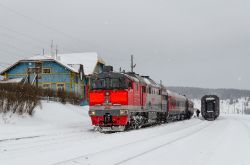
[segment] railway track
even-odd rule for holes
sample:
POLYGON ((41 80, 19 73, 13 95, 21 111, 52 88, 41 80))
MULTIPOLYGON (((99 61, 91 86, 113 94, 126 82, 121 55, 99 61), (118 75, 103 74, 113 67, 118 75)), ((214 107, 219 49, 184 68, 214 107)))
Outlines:
POLYGON ((134 155, 127 157, 127 158, 114 163, 113 164, 117 165, 121 164, 126 163, 126 162, 146 154, 154 151, 165 146, 169 145, 182 139, 193 135, 201 131, 211 125, 213 123, 205 123, 201 121, 200 121, 196 124, 191 126, 187 126, 173 131, 171 132, 167 132, 146 138, 127 143, 113 147, 109 148, 99 151, 90 153, 77 157, 67 160, 55 163, 54 165, 73 164, 84 164, 84 163, 89 161, 92 157, 96 159, 98 159, 98 155, 99 156, 105 155, 109 153, 113 153, 116 150, 121 150, 122 148, 126 148, 130 146, 136 147, 136 145, 141 144, 167 136, 169 136, 172 134, 180 133, 184 130, 194 129, 192 131, 177 138, 172 139, 162 144, 162 143, 156 146, 150 148, 146 150, 140 152, 134 155))

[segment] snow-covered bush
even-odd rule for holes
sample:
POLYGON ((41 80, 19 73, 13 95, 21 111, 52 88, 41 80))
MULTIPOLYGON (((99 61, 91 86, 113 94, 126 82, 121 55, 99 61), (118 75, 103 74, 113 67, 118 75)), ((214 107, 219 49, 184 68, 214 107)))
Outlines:
POLYGON ((32 115, 33 111, 36 106, 40 104, 40 98, 39 96, 40 90, 36 88, 33 86, 25 84, 26 85, 20 84, 0 84, 0 112, 5 112, 3 113, 10 112, 20 114, 28 113, 26 114, 32 115))
POLYGON ((65 93, 67 92, 61 90, 57 91, 55 91, 51 89, 46 89, 38 88, 34 86, 27 84, 0 84, 0 112, 7 113, 5 112, 10 112, 20 114, 27 114, 32 115, 35 107, 40 104, 41 99, 48 98, 48 99, 53 98, 54 101, 58 101, 64 104, 67 102, 72 104, 79 105, 80 103, 80 97, 76 95, 73 93, 65 93))

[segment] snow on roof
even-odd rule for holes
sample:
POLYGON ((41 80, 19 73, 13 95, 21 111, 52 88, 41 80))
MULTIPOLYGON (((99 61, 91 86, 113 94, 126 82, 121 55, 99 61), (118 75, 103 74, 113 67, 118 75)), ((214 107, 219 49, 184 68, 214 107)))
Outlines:
POLYGON ((72 67, 66 63, 63 62, 58 59, 51 57, 53 56, 47 55, 36 55, 38 56, 34 56, 21 60, 22 61, 35 61, 39 60, 42 61, 48 60, 52 60, 58 63, 72 71, 78 73, 79 70, 73 67, 72 67))
POLYGON ((63 54, 58 54, 58 56, 61 62, 66 63, 72 66, 73 65, 82 64, 84 69, 84 72, 86 75, 93 74, 96 66, 97 62, 100 62, 104 64, 104 61, 100 58, 98 56, 96 52, 89 52, 85 53, 81 53, 63 54))
POLYGON ((131 76, 127 74, 122 74, 126 76, 130 79, 136 82, 139 82, 139 79, 135 77, 131 76))
POLYGON ((86 75, 93 74, 97 63, 98 62, 105 64, 105 62, 99 57, 98 57, 97 53, 93 52, 88 52, 90 53, 80 53, 62 54, 58 54, 56 58, 53 57, 49 55, 40 55, 34 56, 27 58, 21 60, 12 65, 1 72, 1 74, 9 69, 18 63, 22 61, 50 61, 52 60, 67 68, 72 71, 77 73, 79 72, 80 64, 83 65, 84 71, 84 72, 86 75))
POLYGON ((55 59, 51 56, 47 55, 36 55, 38 56, 33 56, 22 60, 53 60, 55 59))
POLYGON ((18 83, 22 82, 23 78, 14 78, 12 79, 4 80, 0 81, 0 83, 18 83))
POLYGON ((154 81, 148 77, 143 77, 143 78, 147 85, 151 85, 151 86, 160 88, 161 86, 154 81))
POLYGON ((71 67, 74 68, 74 69, 79 71, 80 67, 80 64, 67 64, 71 67))
POLYGON ((215 100, 216 99, 212 97, 208 97, 208 98, 205 99, 209 101, 215 100))
POLYGON ((144 77, 143 78, 147 85, 151 85, 151 82, 149 81, 150 80, 144 77))
POLYGON ((168 95, 178 97, 185 99, 187 98, 185 96, 172 91, 168 90, 167 91, 168 95))

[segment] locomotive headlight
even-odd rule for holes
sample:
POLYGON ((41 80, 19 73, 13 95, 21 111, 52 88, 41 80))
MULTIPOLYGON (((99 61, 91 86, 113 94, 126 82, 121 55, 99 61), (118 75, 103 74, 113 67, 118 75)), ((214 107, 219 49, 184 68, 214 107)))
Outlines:
POLYGON ((90 110, 89 112, 89 116, 95 116, 96 113, 94 112, 96 111, 90 110))
POLYGON ((120 110, 120 116, 124 116, 128 115, 128 110, 120 110))

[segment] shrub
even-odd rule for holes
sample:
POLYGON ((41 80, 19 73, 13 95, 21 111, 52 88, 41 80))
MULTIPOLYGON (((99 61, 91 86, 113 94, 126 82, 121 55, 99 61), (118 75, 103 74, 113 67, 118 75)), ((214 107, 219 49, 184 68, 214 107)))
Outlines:
POLYGON ((5 112, 10 112, 20 114, 27 114, 32 115, 35 107, 41 103, 41 99, 45 97, 48 98, 54 98, 64 104, 67 102, 72 104, 79 105, 80 103, 80 97, 78 96, 74 93, 66 93, 66 92, 62 90, 58 90, 57 92, 51 89, 46 89, 38 88, 29 84, 0 84, 0 112, 7 113, 5 112))
POLYGON ((19 113, 17 114, 22 114, 26 113, 32 115, 33 113, 34 108, 39 104, 40 104, 39 90, 38 90, 33 86, 25 84, 26 85, 16 84, 0 84, 0 112, 4 112, 4 113, 8 112, 19 113))

